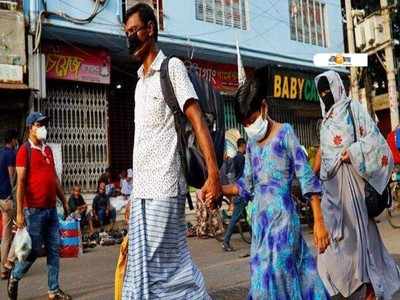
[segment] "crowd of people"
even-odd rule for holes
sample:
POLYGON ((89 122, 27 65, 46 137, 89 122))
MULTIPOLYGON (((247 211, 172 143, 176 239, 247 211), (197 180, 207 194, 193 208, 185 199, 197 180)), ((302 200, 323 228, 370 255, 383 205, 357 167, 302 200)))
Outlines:
MULTIPOLYGON (((316 176, 291 125, 276 122, 268 115, 268 105, 259 80, 249 79, 239 88, 235 101, 236 116, 244 127, 248 137, 243 175, 219 189, 221 183, 216 170, 215 156, 210 151, 209 133, 197 118, 196 94, 182 62, 177 59, 170 59, 171 82, 181 109, 192 124, 205 158, 210 178, 197 196, 210 206, 223 194, 238 200, 235 210, 242 211, 241 202, 252 201, 251 222, 252 236, 250 266, 250 284, 249 299, 329 299, 334 296, 353 297, 360 299, 390 299, 400 287, 400 270, 382 243, 375 221, 368 216, 365 187, 370 186, 380 195, 388 183, 393 167, 392 154, 375 123, 359 103, 348 98, 339 75, 332 70, 317 76, 315 84, 319 94, 323 116, 319 156, 320 160, 313 169, 319 172, 320 178, 316 176), (317 252, 316 258, 302 237, 299 218, 291 194, 292 182, 296 176, 299 181, 303 196, 311 204, 314 221, 314 242, 317 252)), ((191 259, 183 235, 184 188, 181 184, 182 172, 179 167, 176 134, 172 125, 173 119, 172 113, 166 110, 166 102, 160 101, 155 103, 147 100, 162 98, 159 75, 160 66, 165 57, 157 45, 157 21, 150 7, 139 3, 128 11, 125 21, 130 53, 143 66, 138 70, 139 79, 136 89, 135 121, 139 134, 135 135, 134 168, 134 183, 142 188, 132 194, 132 213, 129 223, 129 235, 128 256, 122 295, 122 299, 150 299, 158 297, 176 299, 209 299, 202 276, 191 259), (163 169, 153 167, 162 163, 163 169)), ((229 241, 231 231, 227 230, 223 246, 225 250, 232 250, 229 241)))
MULTIPOLYGON (((273 120, 268 113, 268 102, 263 92, 261 81, 255 78, 249 79, 239 87, 235 101, 236 116, 245 129, 248 140, 237 140, 238 152, 234 158, 227 160, 221 172, 226 176, 220 177, 213 145, 185 65, 177 58, 171 58, 168 65, 171 83, 181 110, 193 127, 206 164, 208 177, 198 194, 199 210, 215 211, 215 204, 223 195, 233 200, 234 208, 231 223, 226 231, 222 246, 225 251, 233 251, 230 241, 234 226, 247 204, 251 201, 250 222, 252 233, 250 260, 250 282, 249 299, 329 299, 335 296, 354 299, 391 299, 400 286, 400 270, 382 242, 377 225, 369 215, 366 201, 368 189, 381 195, 388 184, 394 166, 393 155, 375 123, 359 102, 349 99, 338 73, 329 70, 316 77, 315 85, 319 94, 323 119, 320 131, 320 149, 313 169, 291 125, 273 120), (314 220, 313 231, 316 255, 303 238, 298 214, 291 194, 292 184, 295 177, 299 182, 303 197, 311 206, 314 220)), ((30 113, 26 120, 28 140, 20 146, 16 155, 17 134, 13 130, 7 133, 4 147, 0 152, 0 205, 3 223, 3 235, 1 247, 1 277, 9 279, 7 287, 10 300, 17 299, 18 284, 45 246, 48 270, 48 299, 72 299, 59 288, 59 239, 56 197, 61 200, 65 216, 75 214, 93 235, 96 225, 102 229, 116 220, 116 212, 111 204, 110 197, 121 195, 125 201, 129 201, 129 232, 122 252, 125 258, 120 261, 124 266, 121 290, 118 294, 123 300, 150 299, 210 299, 203 276, 193 261, 186 241, 185 206, 187 186, 180 159, 173 112, 169 110, 161 92, 160 69, 166 56, 157 46, 158 28, 156 16, 150 6, 140 3, 127 10, 125 25, 130 55, 141 64, 135 94, 135 127, 133 169, 122 172, 119 180, 113 181, 109 170, 101 176, 91 210, 81 195, 81 188, 75 185, 68 203, 55 171, 53 155, 50 147, 45 144, 48 118, 39 112, 30 113), (10 253, 13 217, 19 229, 26 228, 32 240, 32 250, 25 261, 15 261, 10 253)))
MULTIPOLYGON (((110 224, 112 228, 116 220, 116 210, 110 205, 110 197, 119 193, 109 181, 103 181, 104 177, 99 180, 97 193, 92 202, 91 210, 82 195, 80 186, 73 186, 68 203, 56 173, 52 149, 46 144, 48 117, 39 112, 34 112, 29 114, 26 120, 27 140, 18 147, 19 133, 13 129, 8 130, 5 135, 4 146, 0 151, 0 205, 2 225, 1 244, 1 279, 9 281, 7 287, 9 299, 18 299, 18 284, 38 257, 47 256, 48 278, 48 299, 72 299, 69 295, 62 291, 59 286, 60 254, 59 214, 56 207, 56 199, 61 200, 64 218, 72 216, 80 221, 82 233, 88 225, 89 235, 93 236, 96 227, 103 232, 105 225, 110 224), (13 239, 15 230, 21 230, 26 228, 31 240, 31 250, 28 257, 23 261, 16 260, 15 245, 13 239), (105 193, 108 185, 109 194, 105 193)), ((121 186, 123 186, 124 196, 129 198, 131 177, 125 172, 121 179, 121 186)), ((130 175, 131 170, 127 170, 130 175)))

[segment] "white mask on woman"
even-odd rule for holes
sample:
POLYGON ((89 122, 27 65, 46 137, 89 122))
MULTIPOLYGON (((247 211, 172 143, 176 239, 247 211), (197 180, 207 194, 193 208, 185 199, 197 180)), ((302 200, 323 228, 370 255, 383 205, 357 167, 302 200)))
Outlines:
POLYGON ((38 140, 42 141, 46 140, 47 136, 47 131, 45 126, 42 126, 36 129, 36 136, 38 140))
POLYGON ((261 140, 265 137, 268 127, 268 120, 264 120, 261 114, 260 115, 256 120, 256 121, 247 127, 244 127, 245 130, 250 140, 253 140, 257 142, 261 140))

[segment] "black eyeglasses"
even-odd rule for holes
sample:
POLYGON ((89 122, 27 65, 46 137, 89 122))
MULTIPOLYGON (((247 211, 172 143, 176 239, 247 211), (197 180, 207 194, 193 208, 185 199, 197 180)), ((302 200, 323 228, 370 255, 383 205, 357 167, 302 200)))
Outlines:
POLYGON ((126 32, 126 36, 128 37, 132 36, 136 34, 140 31, 146 28, 148 26, 143 26, 133 31, 128 31, 126 32))

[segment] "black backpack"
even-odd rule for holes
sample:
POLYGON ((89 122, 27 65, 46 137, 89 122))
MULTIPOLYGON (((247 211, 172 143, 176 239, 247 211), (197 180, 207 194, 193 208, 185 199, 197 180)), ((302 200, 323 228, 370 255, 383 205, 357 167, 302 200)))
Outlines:
MULTIPOLYGON (((201 188, 207 179, 207 171, 205 162, 196 140, 195 134, 190 123, 180 108, 173 89, 169 74, 169 64, 170 56, 162 62, 160 73, 160 77, 162 93, 168 106, 171 110, 174 116, 175 126, 178 137, 178 147, 181 159, 183 169, 188 185, 197 188, 201 188)), ((198 97, 198 101, 206 121, 213 143, 219 169, 222 165, 225 140, 224 109, 224 104, 223 99, 218 92, 213 89, 208 81, 199 78, 195 69, 190 67, 188 74, 198 97)), ((189 199, 189 206, 191 204, 189 199)))

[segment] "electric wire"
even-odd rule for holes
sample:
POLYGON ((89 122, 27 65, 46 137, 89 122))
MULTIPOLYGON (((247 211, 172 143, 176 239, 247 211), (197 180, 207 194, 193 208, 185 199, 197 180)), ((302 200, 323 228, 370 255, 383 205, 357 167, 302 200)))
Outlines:
POLYGON ((90 23, 93 19, 103 11, 109 2, 109 0, 105 0, 101 8, 101 0, 96 0, 94 7, 90 15, 86 18, 80 19, 82 18, 76 18, 69 15, 63 12, 56 13, 56 12, 47 11, 47 3, 42 0, 45 10, 41 11, 37 19, 35 31, 35 43, 33 53, 37 52, 40 46, 41 39, 43 26, 43 17, 47 17, 52 15, 55 16, 60 17, 66 20, 75 24, 82 25, 90 23))

